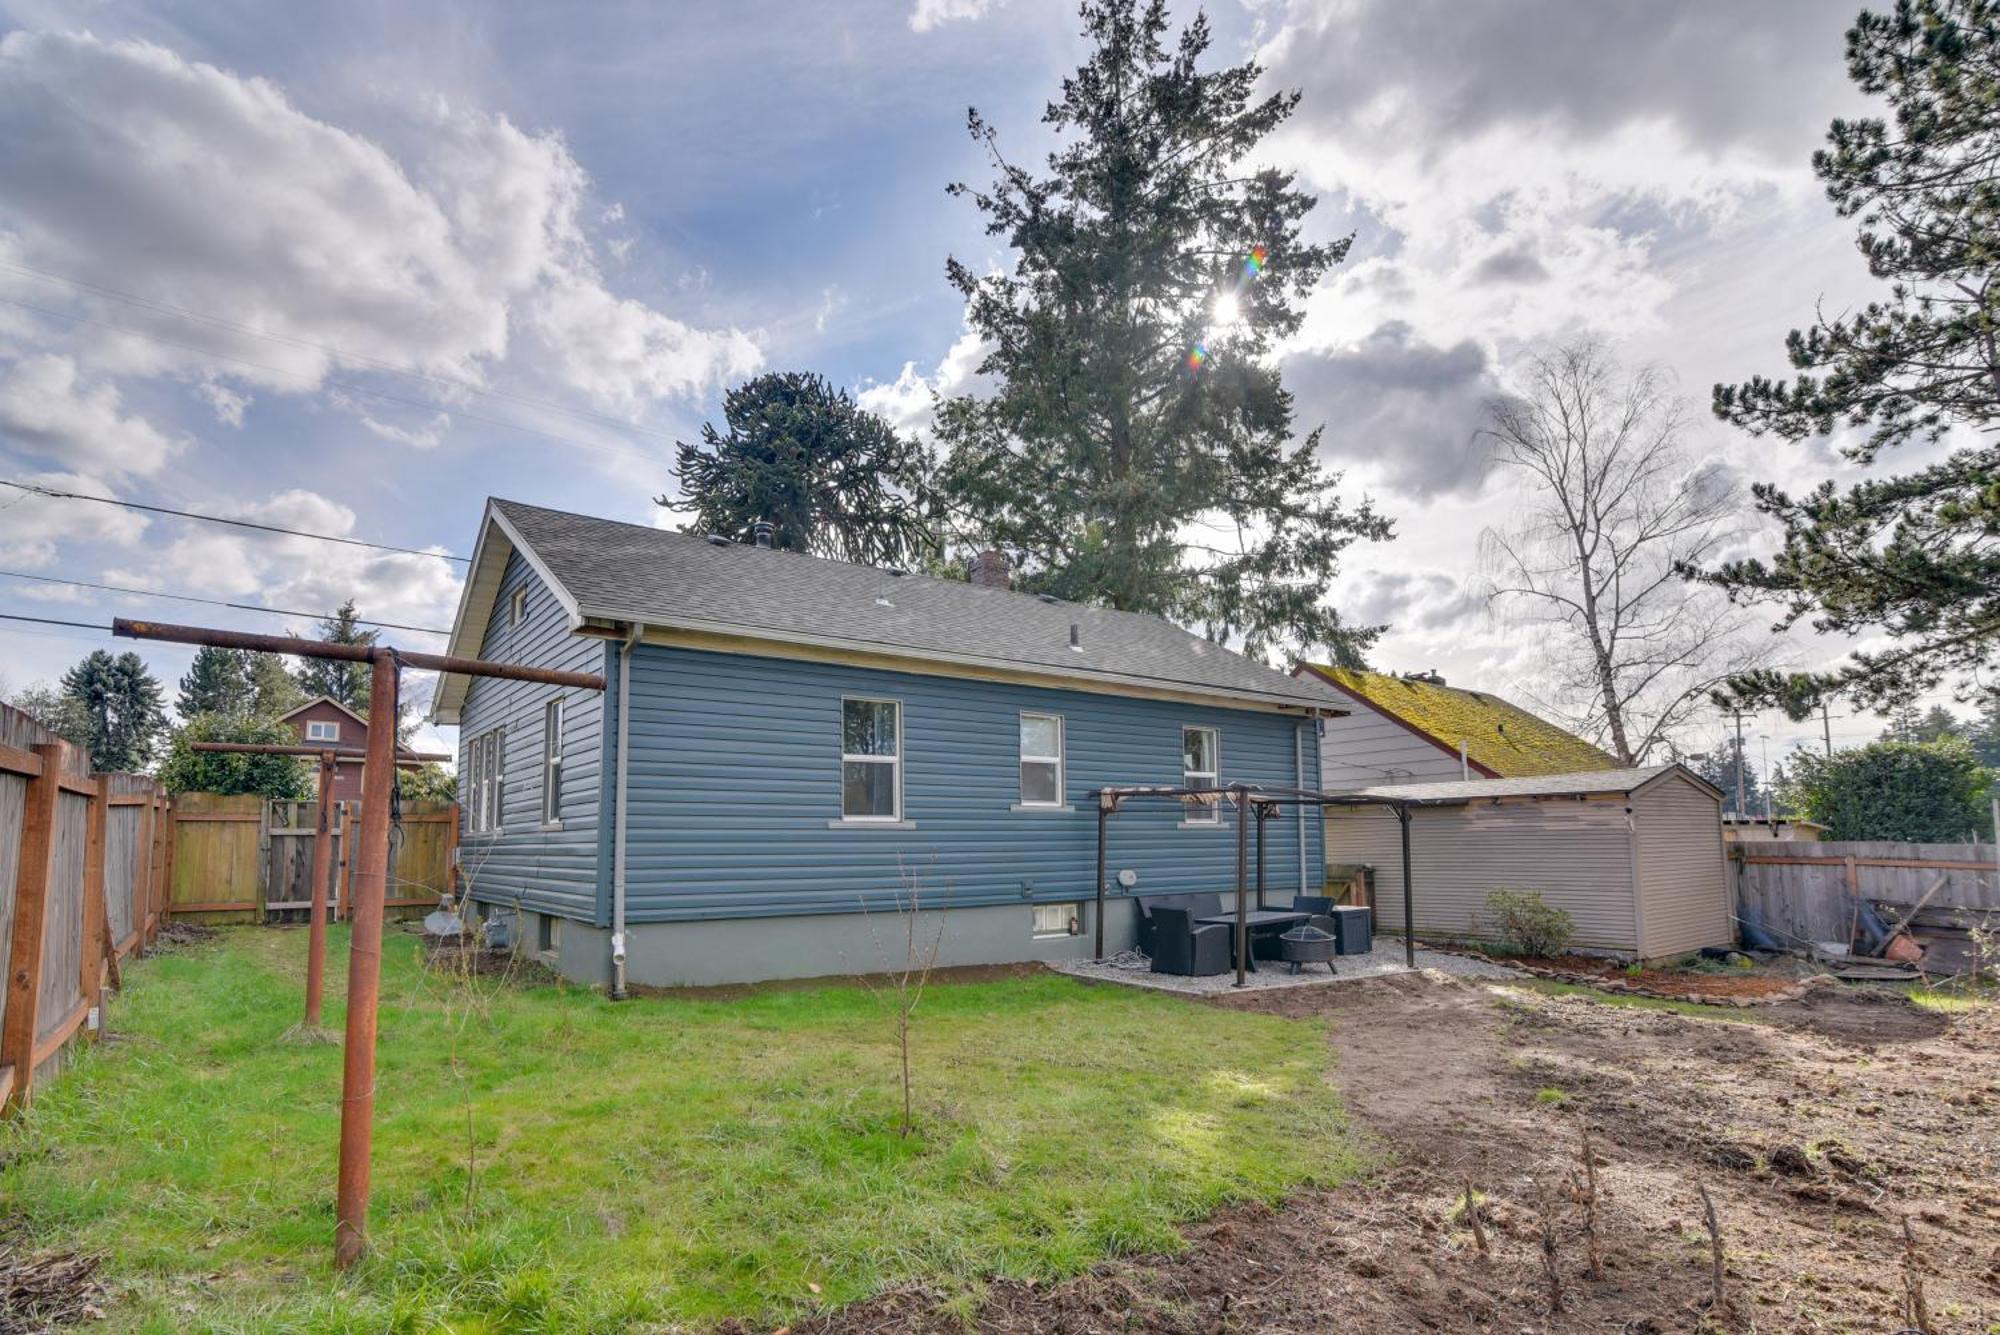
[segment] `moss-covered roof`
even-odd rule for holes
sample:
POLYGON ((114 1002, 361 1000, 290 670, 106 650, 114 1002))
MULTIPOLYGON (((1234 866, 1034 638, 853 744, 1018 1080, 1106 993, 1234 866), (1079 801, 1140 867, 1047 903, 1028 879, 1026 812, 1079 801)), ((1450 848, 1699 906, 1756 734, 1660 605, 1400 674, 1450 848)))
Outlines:
POLYGON ((1455 688, 1426 680, 1306 663, 1305 669, 1410 727, 1449 753, 1456 754, 1462 740, 1471 763, 1491 777, 1511 778, 1617 769, 1614 757, 1570 733, 1490 693, 1455 688))

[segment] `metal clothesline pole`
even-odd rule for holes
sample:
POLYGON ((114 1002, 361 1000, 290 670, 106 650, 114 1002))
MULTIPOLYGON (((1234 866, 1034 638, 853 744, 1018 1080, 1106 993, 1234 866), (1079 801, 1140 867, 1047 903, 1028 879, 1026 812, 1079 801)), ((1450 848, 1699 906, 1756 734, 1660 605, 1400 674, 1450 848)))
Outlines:
POLYGON ((341 645, 303 639, 118 618, 112 632, 119 636, 370 664, 371 675, 367 746, 364 755, 362 811, 353 876, 353 925, 350 940, 339 1165, 336 1192, 335 1265, 348 1269, 364 1254, 370 1187, 382 931, 389 861, 389 818, 394 779, 400 669, 404 664, 451 673, 601 690, 607 685, 602 675, 398 650, 384 646, 341 645))

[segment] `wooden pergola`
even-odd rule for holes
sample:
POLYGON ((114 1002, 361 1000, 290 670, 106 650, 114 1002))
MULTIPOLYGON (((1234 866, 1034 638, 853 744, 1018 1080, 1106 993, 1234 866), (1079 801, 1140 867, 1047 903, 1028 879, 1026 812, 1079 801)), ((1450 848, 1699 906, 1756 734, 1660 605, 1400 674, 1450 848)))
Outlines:
POLYGON ((1406 965, 1415 969, 1410 807, 1432 804, 1424 801, 1353 794, 1328 794, 1302 789, 1243 784, 1209 788, 1170 786, 1109 786, 1096 789, 1097 825, 1095 896, 1095 959, 1104 959, 1104 917, 1107 897, 1106 868, 1108 821, 1129 800, 1232 801, 1240 812, 1250 812, 1253 820, 1237 820, 1234 949, 1237 988, 1246 985, 1249 898, 1251 891, 1250 827, 1254 820, 1256 833, 1254 861, 1256 906, 1264 909, 1266 892, 1265 823, 1288 807, 1322 809, 1331 806, 1387 806, 1394 810, 1400 824, 1406 965))

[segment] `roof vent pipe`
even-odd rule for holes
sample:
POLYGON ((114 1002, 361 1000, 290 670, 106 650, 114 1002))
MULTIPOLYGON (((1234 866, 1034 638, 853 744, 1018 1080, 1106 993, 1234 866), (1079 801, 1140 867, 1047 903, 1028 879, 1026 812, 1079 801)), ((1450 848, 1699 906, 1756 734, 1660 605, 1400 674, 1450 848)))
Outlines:
POLYGON ((773 538, 774 526, 769 520, 759 520, 752 524, 752 533, 754 545, 759 548, 768 549, 773 548, 773 538))
POLYGON ((1080 637, 1080 623, 1073 621, 1070 628, 1069 648, 1074 651, 1081 652, 1082 648, 1080 637))

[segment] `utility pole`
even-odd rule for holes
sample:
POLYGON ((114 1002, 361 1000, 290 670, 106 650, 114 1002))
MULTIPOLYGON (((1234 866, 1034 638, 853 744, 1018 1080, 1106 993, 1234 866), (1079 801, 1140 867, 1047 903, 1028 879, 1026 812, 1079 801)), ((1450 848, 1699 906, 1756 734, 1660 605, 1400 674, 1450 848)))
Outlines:
POLYGON ((1762 780, 1765 791, 1766 815, 1767 824, 1772 822, 1774 818, 1771 776, 1768 754, 1769 733, 1760 733, 1760 742, 1762 762, 1762 780))
MULTIPOLYGON (((319 1028, 321 1018, 327 920, 327 905, 331 868, 333 784, 339 760, 365 758, 366 751, 294 745, 196 741, 189 745, 196 752, 311 757, 317 758, 317 825, 314 844, 304 1026, 310 1031, 319 1028)), ((398 759, 398 767, 412 768, 452 758, 442 754, 414 754, 398 759)))
POLYGON ((1735 811, 1739 819, 1746 818, 1745 801, 1744 765, 1745 758, 1742 725, 1742 713, 1740 708, 1734 711, 1735 723, 1735 754, 1734 758, 1736 795, 1735 811))
POLYGON ((350 942, 339 1166, 336 1196, 335 1264, 338 1269, 350 1269, 364 1253, 370 1184, 382 930, 389 849, 389 819, 395 757, 400 667, 405 665, 452 674, 491 677, 604 691, 604 676, 367 645, 355 645, 117 618, 112 627, 117 636, 370 664, 372 676, 358 856, 353 877, 353 924, 350 942))
POLYGON ((1825 753, 1828 758, 1832 758, 1833 750, 1830 728, 1830 709, 1827 701, 1822 698, 1822 715, 1825 753))

